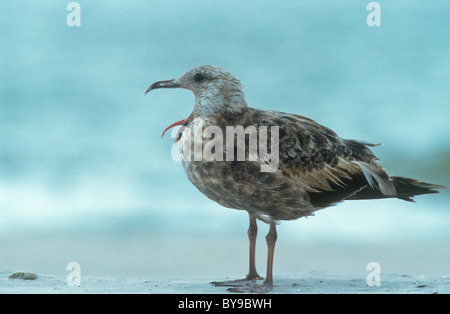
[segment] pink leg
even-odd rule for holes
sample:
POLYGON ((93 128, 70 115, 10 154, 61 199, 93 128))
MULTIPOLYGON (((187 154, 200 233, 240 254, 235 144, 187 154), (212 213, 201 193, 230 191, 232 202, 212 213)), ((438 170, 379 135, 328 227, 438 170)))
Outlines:
POLYGON ((273 262, 275 245, 277 238, 276 225, 274 221, 271 221, 269 231, 266 237, 266 240, 268 248, 267 267, 266 274, 266 278, 262 285, 256 284, 256 280, 254 280, 245 285, 237 285, 233 287, 226 290, 230 292, 245 293, 266 293, 271 291, 273 287, 273 262))
POLYGON ((258 229, 255 214, 249 213, 250 222, 248 230, 249 246, 249 272, 246 278, 242 279, 234 280, 219 282, 211 282, 212 285, 217 286, 229 286, 231 287, 243 285, 247 285, 251 282, 257 279, 262 279, 258 274, 256 270, 255 261, 256 242, 257 234, 258 229))

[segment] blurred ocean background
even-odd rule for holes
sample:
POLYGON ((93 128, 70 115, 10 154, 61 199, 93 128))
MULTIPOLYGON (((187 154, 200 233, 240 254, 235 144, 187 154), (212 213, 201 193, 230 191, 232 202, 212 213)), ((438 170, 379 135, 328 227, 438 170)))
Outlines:
MULTIPOLYGON (((249 106, 301 114, 331 128, 342 137, 384 145, 373 149, 389 173, 450 186, 450 4, 448 0, 420 1, 378 1, 381 7, 381 27, 369 27, 366 22, 368 1, 265 1, 257 0, 180 1, 133 1, 81 0, 81 27, 69 27, 66 23, 68 1, 1 1, 0 8, 0 270, 29 270, 50 274, 65 274, 67 262, 80 262, 83 273, 100 276, 243 276, 247 270, 247 236, 248 218, 246 213, 223 208, 206 198, 190 184, 180 164, 171 159, 172 140, 169 133, 161 140, 162 130, 173 122, 188 117, 193 108, 194 96, 187 90, 159 90, 144 96, 145 89, 155 81, 175 78, 197 65, 212 64, 227 69, 242 80, 249 106)), ((280 223, 274 273, 319 270, 366 273, 366 264, 375 261, 381 263, 382 271, 421 274, 450 274, 450 192, 445 190, 437 195, 418 196, 416 204, 393 200, 349 202, 318 212, 315 217, 280 223)), ((259 273, 264 273, 266 252, 264 237, 268 227, 260 223, 257 253, 259 273)))

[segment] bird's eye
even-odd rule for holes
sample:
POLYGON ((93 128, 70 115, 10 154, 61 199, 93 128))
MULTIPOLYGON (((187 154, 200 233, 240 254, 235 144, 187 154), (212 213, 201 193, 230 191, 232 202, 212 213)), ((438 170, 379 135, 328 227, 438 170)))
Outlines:
POLYGON ((207 78, 201 73, 196 73, 194 76, 194 81, 198 83, 204 82, 203 81, 207 78))

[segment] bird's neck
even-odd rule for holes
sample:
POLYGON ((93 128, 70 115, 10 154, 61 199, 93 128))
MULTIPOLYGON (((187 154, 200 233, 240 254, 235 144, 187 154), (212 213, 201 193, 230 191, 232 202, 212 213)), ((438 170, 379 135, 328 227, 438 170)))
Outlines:
POLYGON ((244 94, 241 90, 226 93, 219 91, 210 90, 204 93, 199 93, 197 96, 195 107, 193 114, 193 118, 201 118, 209 120, 223 120, 223 117, 230 117, 237 116, 242 113, 247 109, 247 104, 245 100, 244 94))

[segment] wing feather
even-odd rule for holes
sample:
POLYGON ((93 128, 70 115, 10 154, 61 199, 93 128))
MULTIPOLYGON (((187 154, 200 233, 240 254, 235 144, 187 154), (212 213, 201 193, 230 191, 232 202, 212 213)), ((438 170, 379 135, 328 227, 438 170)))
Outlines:
POLYGON ((302 116, 275 112, 269 112, 274 118, 275 124, 279 126, 280 140, 280 168, 284 175, 295 178, 310 195, 317 193, 328 196, 332 203, 343 200, 367 187, 377 190, 387 197, 391 197, 396 195, 395 187, 391 179, 384 169, 376 163, 378 159, 369 148, 378 145, 358 142, 354 140, 341 139, 336 133, 308 118, 302 116))

